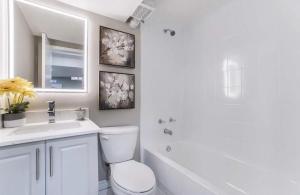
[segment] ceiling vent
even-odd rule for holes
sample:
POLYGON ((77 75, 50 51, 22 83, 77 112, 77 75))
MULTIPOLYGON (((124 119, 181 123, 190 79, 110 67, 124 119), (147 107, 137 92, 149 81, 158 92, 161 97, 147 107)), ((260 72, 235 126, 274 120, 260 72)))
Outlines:
POLYGON ((136 28, 148 18, 150 17, 155 8, 155 0, 143 0, 141 4, 139 5, 131 16, 127 21, 132 28, 136 28))

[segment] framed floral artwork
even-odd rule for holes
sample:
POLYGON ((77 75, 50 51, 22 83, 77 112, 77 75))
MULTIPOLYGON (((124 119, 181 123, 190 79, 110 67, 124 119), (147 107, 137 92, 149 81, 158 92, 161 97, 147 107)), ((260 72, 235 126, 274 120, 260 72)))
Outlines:
POLYGON ((121 67, 130 68, 135 68, 135 36, 132 34, 112 29, 106 27, 100 26, 100 55, 99 60, 100 58, 100 64, 117 66, 121 67))
POLYGON ((110 72, 100 71, 99 74, 99 87, 100 85, 99 94, 99 109, 101 110, 124 109, 130 109, 135 108, 135 75, 122 73, 110 72))

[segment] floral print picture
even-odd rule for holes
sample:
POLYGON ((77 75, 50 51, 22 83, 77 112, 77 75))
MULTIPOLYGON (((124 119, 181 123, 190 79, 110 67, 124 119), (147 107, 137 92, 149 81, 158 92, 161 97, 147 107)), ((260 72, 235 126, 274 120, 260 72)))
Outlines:
POLYGON ((134 68, 135 66, 135 36, 131 34, 115 30, 105 27, 100 26, 100 64, 111 65, 119 66, 121 67, 134 68))
POLYGON ((123 109, 130 109, 135 107, 135 76, 132 74, 127 74, 110 72, 106 72, 100 71, 99 77, 100 87, 100 91, 99 96, 100 94, 99 102, 100 110, 123 109))

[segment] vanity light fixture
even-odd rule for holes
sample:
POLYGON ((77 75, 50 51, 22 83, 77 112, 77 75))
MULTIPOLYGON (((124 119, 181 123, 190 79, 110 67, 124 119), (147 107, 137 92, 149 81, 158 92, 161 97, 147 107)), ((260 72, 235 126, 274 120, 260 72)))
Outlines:
POLYGON ((9 58, 9 77, 12 78, 15 76, 14 73, 14 56, 15 58, 14 51, 14 19, 14 11, 15 1, 39 8, 42 9, 55 13, 76 19, 81 20, 84 22, 84 72, 84 88, 82 89, 77 90, 69 89, 53 89, 35 88, 37 92, 48 92, 61 93, 59 92, 66 93, 87 93, 88 91, 88 77, 87 79, 88 73, 87 71, 88 67, 87 56, 88 34, 88 29, 87 18, 70 14, 67 13, 61 10, 59 10, 35 3, 31 1, 25 0, 8 0, 9 4, 9 58))

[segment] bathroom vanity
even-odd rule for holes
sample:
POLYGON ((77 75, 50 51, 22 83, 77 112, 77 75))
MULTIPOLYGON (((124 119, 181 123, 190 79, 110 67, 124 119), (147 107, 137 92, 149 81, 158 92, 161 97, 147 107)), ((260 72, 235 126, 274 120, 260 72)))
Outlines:
POLYGON ((63 121, 52 124, 44 123, 27 124, 26 126, 18 128, 0 130, 0 194, 11 195, 83 195, 96 195, 98 192, 98 152, 97 135, 99 131, 99 127, 89 120, 83 121, 63 121))

